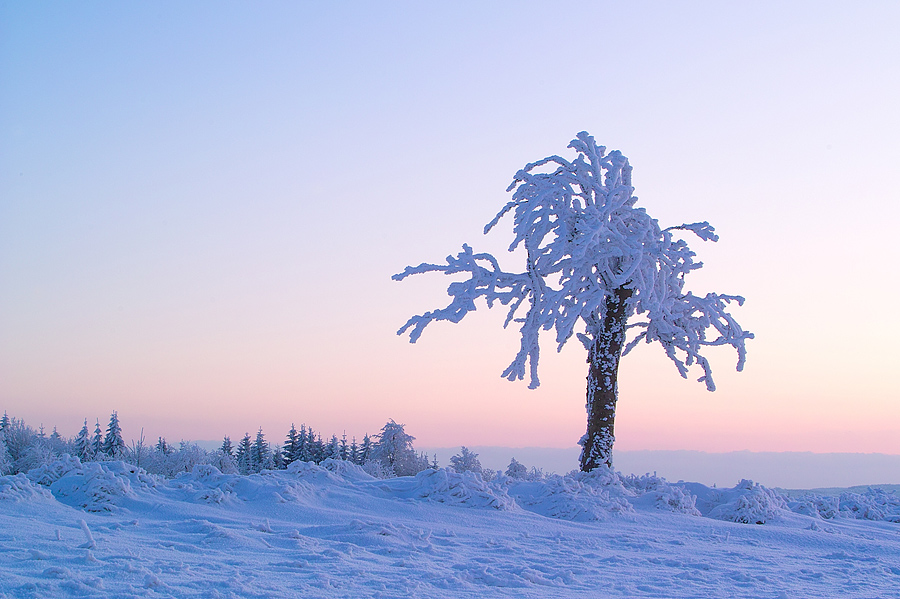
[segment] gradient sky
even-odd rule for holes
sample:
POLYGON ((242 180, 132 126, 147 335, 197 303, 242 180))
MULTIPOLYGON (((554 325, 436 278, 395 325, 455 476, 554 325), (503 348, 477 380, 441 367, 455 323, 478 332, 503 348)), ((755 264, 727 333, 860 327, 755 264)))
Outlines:
POLYGON ((745 373, 736 374, 734 352, 711 352, 718 392, 681 378, 657 346, 641 346, 621 364, 617 448, 900 453, 898 222, 900 218, 900 3, 816 2, 733 3, 311 2, 0 3, 0 410, 73 436, 84 418, 104 422, 117 409, 127 437, 213 439, 263 428, 273 440, 301 421, 324 433, 374 434, 389 417, 404 423, 419 445, 572 446, 584 431, 585 356, 580 344, 543 352, 540 390, 498 377, 517 349, 517 332, 501 329, 502 314, 481 310, 458 325, 433 324, 415 346, 394 334, 410 315, 445 305, 448 280, 438 274, 391 282, 407 264, 441 261, 464 243, 501 255, 509 241, 510 221, 485 238, 481 230, 508 198, 505 189, 521 165, 560 153, 581 129, 631 158, 639 203, 664 226, 709 219, 722 238, 718 244, 690 242, 707 266, 688 281, 692 290, 742 294, 748 302, 734 314, 754 334, 745 373))

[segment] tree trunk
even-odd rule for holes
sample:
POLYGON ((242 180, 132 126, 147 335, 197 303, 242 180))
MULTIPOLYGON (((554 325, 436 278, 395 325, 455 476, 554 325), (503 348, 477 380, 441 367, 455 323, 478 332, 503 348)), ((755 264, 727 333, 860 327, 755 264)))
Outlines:
POLYGON ((604 316, 599 333, 595 336, 588 358, 589 367, 586 404, 587 414, 587 432, 580 442, 582 446, 581 463, 581 470, 587 472, 603 464, 612 467, 612 451, 614 440, 614 423, 617 398, 617 371, 625 339, 625 328, 627 317, 626 303, 632 294, 632 290, 621 287, 606 299, 604 316))

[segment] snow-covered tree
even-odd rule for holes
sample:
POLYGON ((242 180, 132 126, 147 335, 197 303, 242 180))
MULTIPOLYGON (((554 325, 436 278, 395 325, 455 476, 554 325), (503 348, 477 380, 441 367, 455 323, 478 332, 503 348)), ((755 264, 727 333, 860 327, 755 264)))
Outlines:
POLYGON ((160 455, 167 456, 174 452, 174 449, 169 445, 164 437, 160 436, 156 445, 155 449, 160 455))
POLYGON ((298 444, 296 456, 293 460, 307 461, 307 462, 311 460, 310 447, 308 436, 307 428, 305 424, 302 424, 298 434, 298 444))
POLYGON ((226 456, 230 458, 234 458, 234 452, 232 444, 230 437, 226 435, 223 440, 223 443, 219 450, 223 456, 226 456))
POLYGON ((10 428, 11 420, 6 411, 4 411, 3 417, 0 417, 0 432, 5 432, 10 428))
POLYGON ((287 435, 283 448, 283 459, 285 466, 299 459, 300 449, 300 436, 293 423, 287 435))
POLYGON ((254 463, 253 456, 253 449, 250 434, 246 433, 237 446, 235 458, 235 464, 239 472, 245 475, 253 472, 254 463))
POLYGON ((272 467, 275 469, 286 469, 287 465, 285 460, 285 456, 280 446, 276 444, 273 449, 271 454, 272 460, 272 467))
POLYGON ((0 475, 4 475, 12 473, 13 467, 13 462, 7 448, 5 436, 5 428, 0 428, 0 475))
POLYGON ((347 439, 346 431, 343 432, 340 442, 339 451, 339 459, 347 461, 349 460, 350 450, 349 445, 347 439))
POLYGON ((370 459, 381 463, 389 470, 398 476, 406 476, 413 475, 428 467, 427 457, 424 461, 424 464, 413 448, 414 437, 405 432, 405 425, 396 423, 392 418, 382 429, 376 442, 372 446, 370 459))
POLYGON ((359 449, 358 464, 361 465, 370 459, 372 454, 372 449, 373 443, 370 436, 366 433, 364 437, 363 441, 359 449))
POLYGON ((359 446, 357 443, 355 435, 351 442, 347 459, 355 464, 361 464, 359 446))
POLYGON ((253 458, 254 466, 253 471, 258 472, 264 469, 272 469, 274 465, 273 457, 268 443, 265 438, 262 428, 260 426, 253 445, 253 458))
POLYGON ((77 457, 83 462, 93 459, 93 453, 87 419, 84 419, 84 425, 77 435, 74 441, 74 450, 77 457))
POLYGON ((125 448, 125 443, 122 436, 121 430, 116 411, 113 411, 110 417, 110 421, 107 430, 106 434, 103 440, 101 451, 105 454, 112 458, 116 458, 120 457, 125 448))
POLYGON ((103 432, 100 424, 99 423, 99 419, 97 419, 91 444, 91 448, 94 459, 100 459, 103 452, 103 432))
POLYGON ((337 460, 340 459, 340 446, 339 441, 336 435, 332 435, 331 439, 328 443, 325 449, 325 459, 333 459, 337 460))
POLYGON ((395 280, 426 272, 442 272, 449 275, 468 274, 468 280, 450 283, 448 294, 453 298, 449 306, 410 318, 397 334, 409 332, 410 342, 415 342, 430 322, 446 320, 456 323, 476 307, 475 300, 483 297, 490 308, 496 302, 509 307, 505 323, 518 322, 521 337, 520 350, 502 375, 510 380, 523 379, 528 369, 531 389, 538 387, 539 332, 554 329, 558 351, 575 335, 588 351, 587 430, 582 439, 581 469, 587 472, 602 464, 611 465, 619 362, 637 343, 658 341, 684 378, 694 363, 703 371, 699 379, 711 391, 715 390, 710 364, 702 352, 706 346, 730 345, 738 352, 737 370, 744 368, 745 341, 752 338, 727 311, 729 302, 744 303, 742 297, 712 293, 700 297, 684 290, 684 275, 703 266, 677 232, 691 232, 706 241, 718 241, 712 226, 705 222, 663 228, 636 204, 629 162, 618 150, 608 153, 583 131, 568 145, 578 153, 572 162, 555 155, 530 164, 518 172, 508 189, 514 196, 485 228, 487 234, 506 213, 513 213, 513 240, 508 249, 524 248, 527 260, 523 272, 504 272, 493 255, 475 252, 467 245, 444 265, 422 264, 393 276, 395 280))
POLYGON ((484 470, 478 458, 478 454, 473 452, 466 447, 462 445, 460 454, 456 454, 450 458, 451 467, 458 472, 471 472, 480 473, 484 470))
POLYGON ((508 477, 516 479, 524 479, 527 474, 527 470, 526 466, 519 462, 513 457, 510 462, 504 474, 508 477))

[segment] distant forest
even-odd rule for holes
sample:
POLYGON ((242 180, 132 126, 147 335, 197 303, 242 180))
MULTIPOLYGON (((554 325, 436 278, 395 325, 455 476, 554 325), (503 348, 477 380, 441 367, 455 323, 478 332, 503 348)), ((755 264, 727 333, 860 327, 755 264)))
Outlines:
MULTIPOLYGON (((71 438, 63 437, 54 427, 48 435, 43 426, 34 429, 23 421, 4 413, 0 421, 0 474, 19 474, 52 463, 68 455, 82 462, 123 461, 141 468, 150 473, 171 478, 193 470, 194 466, 206 464, 214 466, 222 472, 247 475, 269 470, 285 470, 293 462, 308 462, 319 464, 327 460, 340 460, 356 464, 368 473, 379 478, 413 475, 428 468, 438 468, 437 459, 415 450, 413 445, 414 437, 405 432, 405 425, 389 420, 375 436, 365 434, 361 443, 354 437, 348 440, 347 435, 324 437, 305 424, 291 425, 282 443, 269 442, 261 427, 253 438, 248 432, 236 443, 227 435, 218 449, 209 451, 192 442, 182 441, 172 445, 162 436, 154 443, 146 443, 143 438, 126 445, 122 435, 118 414, 113 411, 105 430, 97 419, 92 431, 86 420, 77 435, 71 438)), ((462 446, 460 453, 451 457, 449 467, 459 472, 468 471, 480 473, 488 481, 498 473, 482 467, 476 454, 462 446)), ((527 468, 513 458, 505 473, 509 477, 540 479, 543 475, 540 470, 527 468)))

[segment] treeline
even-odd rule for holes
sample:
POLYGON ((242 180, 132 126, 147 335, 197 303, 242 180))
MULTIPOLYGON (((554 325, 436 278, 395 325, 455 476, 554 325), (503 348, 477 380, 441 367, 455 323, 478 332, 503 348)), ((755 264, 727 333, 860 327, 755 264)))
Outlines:
POLYGON ((12 418, 5 411, 0 421, 0 474, 16 474, 52 462, 65 454, 78 457, 80 462, 122 460, 138 466, 151 473, 171 477, 191 469, 198 464, 210 464, 227 473, 253 474, 263 470, 285 469, 293 462, 300 461, 318 464, 328 459, 348 461, 358 465, 371 474, 381 478, 410 475, 439 464, 413 449, 414 437, 406 433, 403 425, 391 420, 374 437, 366 434, 360 444, 355 437, 348 442, 347 435, 333 435, 327 440, 303 423, 298 430, 292 423, 283 443, 269 443, 261 427, 253 439, 248 432, 235 446, 227 435, 216 451, 208 451, 191 442, 182 441, 176 445, 169 444, 164 437, 159 437, 155 445, 146 445, 143 437, 127 446, 123 438, 117 412, 113 411, 105 431, 97 419, 92 432, 87 421, 75 437, 66 439, 55 429, 47 436, 42 425, 37 431, 20 419, 12 418))

